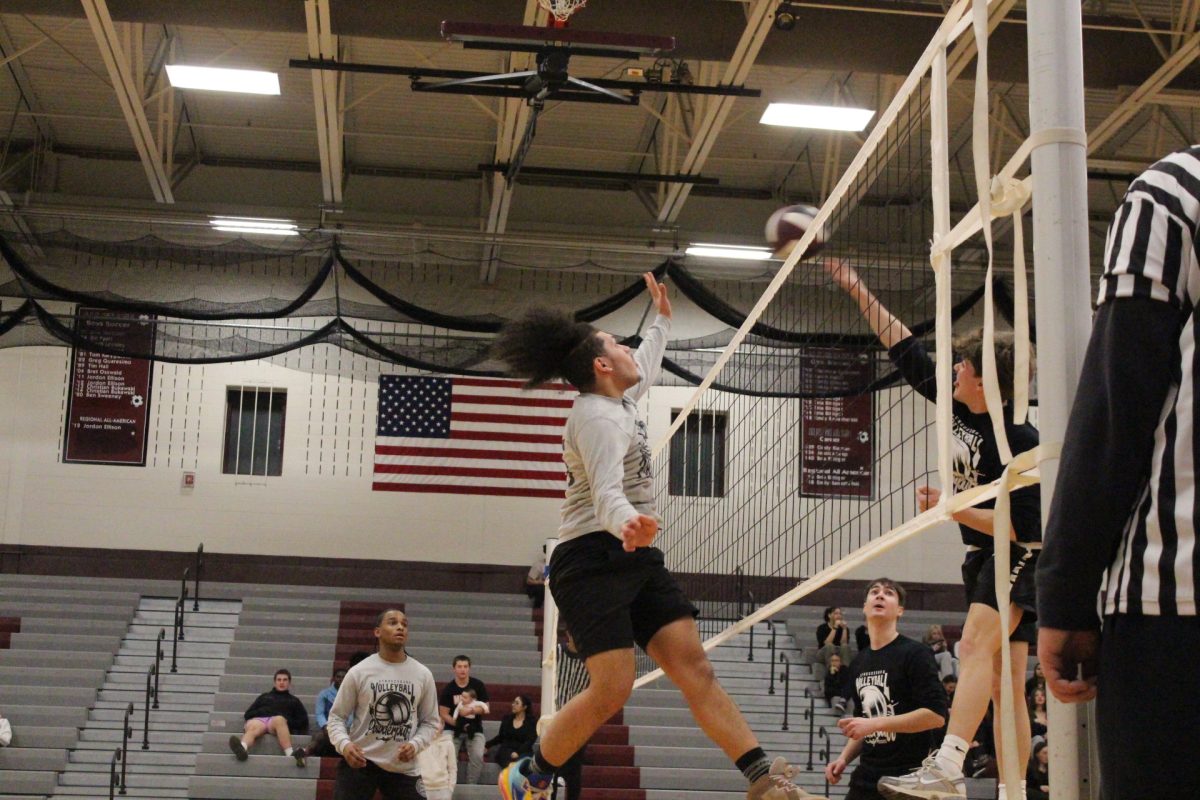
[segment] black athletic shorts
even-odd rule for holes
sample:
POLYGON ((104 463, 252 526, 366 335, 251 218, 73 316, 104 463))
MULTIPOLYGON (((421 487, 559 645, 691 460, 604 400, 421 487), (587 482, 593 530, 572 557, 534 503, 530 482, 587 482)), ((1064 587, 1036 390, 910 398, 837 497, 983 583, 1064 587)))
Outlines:
POLYGON ((654 547, 640 548, 631 553, 623 551, 621 541, 607 532, 595 532, 571 540, 554 547, 549 572, 550 588, 562 618, 574 638, 580 655, 585 659, 602 652, 633 647, 635 643, 644 649, 655 634, 664 626, 681 618, 698 616, 698 612, 665 567, 663 553, 654 547))
MULTIPOLYGON (((1037 558, 1040 550, 1026 548, 1011 542, 1010 547, 1010 602, 1023 610, 1022 618, 1009 641, 1025 642, 1035 646, 1037 641, 1035 574, 1037 558)), ((961 569, 968 604, 981 603, 999 611, 995 590, 995 554, 988 548, 968 552, 961 569)))
POLYGON ((851 783, 848 791, 842 800, 885 800, 874 786, 855 785, 851 783))

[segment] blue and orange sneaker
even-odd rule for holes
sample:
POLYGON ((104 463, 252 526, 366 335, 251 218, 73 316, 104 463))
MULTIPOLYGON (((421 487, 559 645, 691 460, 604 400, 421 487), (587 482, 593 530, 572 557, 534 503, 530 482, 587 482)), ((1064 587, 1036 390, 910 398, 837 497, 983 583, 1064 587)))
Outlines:
POLYGON ((500 772, 498 780, 501 796, 505 800, 548 800, 553 782, 553 776, 534 773, 525 774, 522 765, 527 770, 532 758, 526 757, 516 761, 512 762, 500 772))

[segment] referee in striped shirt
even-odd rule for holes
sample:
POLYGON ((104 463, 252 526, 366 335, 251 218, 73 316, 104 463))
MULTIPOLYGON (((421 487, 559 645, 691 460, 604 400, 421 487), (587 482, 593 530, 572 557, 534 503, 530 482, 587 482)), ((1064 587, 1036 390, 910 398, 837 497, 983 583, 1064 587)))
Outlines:
MULTIPOLYGON (((559 627, 560 638, 565 640, 558 645, 556 676, 555 709, 560 708, 589 685, 590 679, 584 659, 580 657, 570 631, 564 626, 559 627)), ((582 789, 582 769, 587 747, 586 742, 556 773, 557 778, 561 778, 566 785, 566 800, 579 800, 582 789)), ((558 783, 556 779, 551 798, 557 800, 558 783)))
POLYGON ((1037 575, 1040 656, 1048 688, 1060 701, 1081 703, 1097 695, 1102 795, 1106 800, 1200 798, 1200 676, 1196 581, 1200 569, 1195 462, 1200 453, 1197 394, 1200 389, 1200 338, 1196 305, 1200 297, 1200 270, 1195 249, 1200 228, 1200 150, 1199 146, 1163 158, 1132 182, 1108 234, 1094 325, 1068 427, 1037 575))

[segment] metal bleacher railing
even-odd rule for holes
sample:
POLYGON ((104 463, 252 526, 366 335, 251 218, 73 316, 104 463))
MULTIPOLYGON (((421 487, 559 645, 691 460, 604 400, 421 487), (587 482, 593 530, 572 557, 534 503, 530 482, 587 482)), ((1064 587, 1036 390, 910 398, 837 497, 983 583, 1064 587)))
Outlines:
POLYGON ((193 606, 192 611, 199 612, 199 603, 201 575, 204 564, 203 553, 203 542, 198 547, 196 552, 194 577, 193 598, 193 606))
POLYGON ((116 748, 110 760, 109 791, 109 800, 114 800, 114 791, 119 787, 119 794, 126 794, 126 787, 123 785, 125 769, 124 748, 116 748), (117 766, 118 760, 122 764, 120 777, 118 777, 117 766))

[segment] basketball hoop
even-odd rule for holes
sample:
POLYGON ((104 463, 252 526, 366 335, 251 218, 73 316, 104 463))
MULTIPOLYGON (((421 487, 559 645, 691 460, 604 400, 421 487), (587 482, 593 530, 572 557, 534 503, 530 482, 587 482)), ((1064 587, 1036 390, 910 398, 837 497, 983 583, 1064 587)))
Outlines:
POLYGON ((539 5, 546 9, 555 19, 554 27, 565 27, 569 18, 575 12, 586 5, 587 0, 538 0, 539 5))

